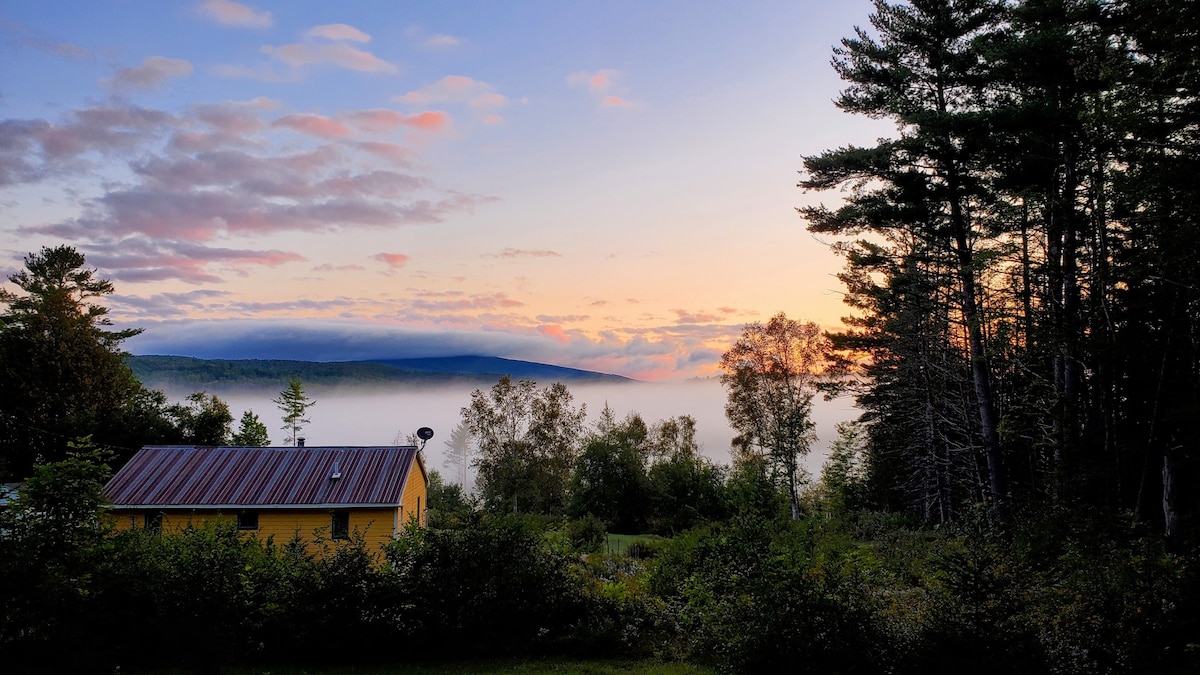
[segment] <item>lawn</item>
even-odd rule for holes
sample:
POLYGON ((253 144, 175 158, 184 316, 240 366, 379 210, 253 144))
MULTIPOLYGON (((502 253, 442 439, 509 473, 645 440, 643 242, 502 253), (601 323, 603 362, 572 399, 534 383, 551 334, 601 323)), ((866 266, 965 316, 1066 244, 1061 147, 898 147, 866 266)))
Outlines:
POLYGON ((465 675, 503 673, 526 675, 555 675, 570 674, 593 675, 708 675, 713 671, 686 664, 667 664, 650 661, 578 661, 566 659, 539 659, 535 660, 496 660, 416 665, 336 668, 306 668, 296 667, 222 670, 227 675, 465 675))
POLYGON ((651 534, 613 534, 609 533, 605 543, 604 553, 624 555, 631 544, 638 543, 648 543, 652 542, 665 541, 667 538, 651 534))

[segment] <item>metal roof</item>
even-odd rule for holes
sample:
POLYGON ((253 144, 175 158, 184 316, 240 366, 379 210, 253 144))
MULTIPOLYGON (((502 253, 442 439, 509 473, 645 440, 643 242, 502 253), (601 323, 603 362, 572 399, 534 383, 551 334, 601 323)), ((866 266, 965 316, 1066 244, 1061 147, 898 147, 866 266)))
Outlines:
POLYGON ((105 486, 105 495, 115 507, 242 507, 399 505, 405 483, 417 459, 417 448, 412 446, 386 447, 233 447, 147 446, 138 452, 105 486))

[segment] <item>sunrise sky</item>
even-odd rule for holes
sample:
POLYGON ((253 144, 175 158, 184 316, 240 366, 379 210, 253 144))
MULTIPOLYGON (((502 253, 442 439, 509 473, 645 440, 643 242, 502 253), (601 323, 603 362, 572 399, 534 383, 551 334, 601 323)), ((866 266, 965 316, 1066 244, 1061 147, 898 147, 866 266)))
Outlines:
POLYGON ((74 244, 118 289, 106 302, 118 323, 147 329, 126 345, 132 352, 237 358, 345 359, 482 354, 547 362, 652 380, 709 375, 743 324, 780 312, 833 327, 843 313, 835 277, 841 262, 806 230, 794 207, 819 199, 795 188, 804 155, 889 134, 888 126, 842 114, 831 104, 842 85, 829 65, 832 46, 867 20, 870 4, 864 1, 394 2, 173 2, 142 0, 8 0, 0 10, 0 268, 11 274, 26 254, 45 245, 74 244))

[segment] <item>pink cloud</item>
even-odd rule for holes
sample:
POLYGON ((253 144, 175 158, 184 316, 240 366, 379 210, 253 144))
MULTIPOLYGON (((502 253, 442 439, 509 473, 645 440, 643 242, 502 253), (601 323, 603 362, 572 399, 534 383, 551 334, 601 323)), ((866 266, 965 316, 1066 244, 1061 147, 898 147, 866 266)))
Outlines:
POLYGON ((178 280, 188 283, 218 283, 224 280, 208 270, 209 265, 226 265, 236 269, 246 266, 276 267, 291 262, 304 261, 305 257, 293 252, 274 250, 251 250, 207 247, 177 242, 150 241, 142 238, 127 238, 114 244, 89 246, 88 259, 120 280, 134 282, 178 280))
POLYGON ((721 320, 720 316, 715 314, 703 312, 692 312, 680 309, 673 309, 672 311, 677 315, 676 324, 700 324, 713 323, 721 320))
POLYGON ((323 138, 339 138, 351 135, 351 131, 339 121, 328 117, 312 114, 290 114, 275 121, 271 126, 288 128, 298 132, 323 138))
POLYGON ((349 264, 337 266, 327 263, 312 268, 311 272, 323 272, 346 271, 363 271, 366 269, 362 265, 354 264, 349 264))
POLYGON ((477 108, 490 108, 501 107, 507 104, 508 98, 494 91, 494 87, 488 83, 460 75, 449 75, 429 85, 394 99, 399 102, 411 105, 428 105, 438 103, 466 103, 477 108))
POLYGON ((567 83, 573 86, 584 86, 594 92, 601 92, 608 89, 613 83, 619 74, 619 71, 608 69, 605 69, 593 72, 578 71, 567 76, 567 83))
POLYGON ((637 106, 636 104, 620 97, 611 95, 606 95, 601 101, 601 105, 604 107, 624 107, 628 108, 637 106))
POLYGON ((504 292, 487 295, 473 295, 465 298, 449 300, 420 300, 412 303, 412 308, 424 311, 449 311, 488 310, 500 308, 513 308, 523 306, 522 302, 509 298, 504 292))
POLYGON ((362 72, 397 73, 399 68, 369 53, 341 43, 318 45, 296 43, 279 46, 264 45, 259 50, 293 67, 298 67, 328 63, 347 69, 362 72))
POLYGON ((342 115, 349 123, 368 133, 382 133, 402 127, 410 127, 428 131, 439 131, 446 127, 450 118, 445 112, 437 111, 427 111, 411 115, 407 115, 393 110, 385 109, 371 109, 346 113, 342 115))
POLYGON ((193 71, 193 67, 191 63, 185 60, 168 58, 159 56, 145 58, 140 66, 121 69, 115 74, 113 78, 104 82, 105 86, 118 91, 146 91, 156 89, 161 86, 170 78, 181 78, 189 76, 193 71))
POLYGON ((347 24, 328 24, 326 25, 316 26, 305 33, 305 37, 316 37, 331 40, 341 40, 361 42, 367 42, 371 40, 370 36, 362 31, 347 24))
POLYGON ((428 131, 437 131, 446 127, 450 117, 444 112, 438 111, 427 111, 410 116, 403 122, 407 126, 413 127, 428 131))
POLYGON ((270 27, 274 21, 270 12, 259 12, 246 5, 228 0, 205 0, 198 9, 201 13, 224 25, 243 27, 270 27))
POLYGON ((382 262, 392 268, 402 267, 408 262, 409 258, 406 254, 398 253, 390 253, 382 252, 372 256, 372 259, 382 262))
POLYGON ((45 126, 38 135, 44 153, 51 158, 74 157, 92 150, 104 153, 134 147, 145 140, 143 134, 163 129, 173 121, 163 114, 154 114, 149 111, 111 108, 94 108, 75 112, 75 123, 58 126, 45 126))
POLYGON ((492 125, 500 124, 504 122, 504 117, 497 115, 488 115, 483 118, 483 121, 485 124, 492 125))
POLYGON ((371 196, 385 198, 394 198, 417 191, 429 183, 424 179, 391 171, 378 170, 347 176, 338 176, 314 185, 316 194, 345 197, 360 196, 371 196))
POLYGON ((625 108, 632 108, 638 106, 635 102, 611 92, 621 74, 618 70, 604 69, 595 72, 581 71, 570 74, 567 78, 568 85, 586 88, 598 101, 600 106, 606 108, 620 107, 625 108))
POLYGON ((374 141, 367 141, 353 144, 356 148, 380 158, 386 159, 399 166, 411 166, 417 154, 409 148, 393 143, 374 141))
POLYGON ((551 324, 549 325, 542 325, 537 328, 538 332, 552 338, 561 344, 565 344, 571 342, 571 337, 563 330, 561 326, 551 324))

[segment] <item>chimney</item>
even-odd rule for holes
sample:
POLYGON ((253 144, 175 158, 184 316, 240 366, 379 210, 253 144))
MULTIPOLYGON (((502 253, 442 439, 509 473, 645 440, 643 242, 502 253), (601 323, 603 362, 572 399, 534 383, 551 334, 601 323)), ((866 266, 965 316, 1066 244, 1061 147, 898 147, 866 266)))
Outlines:
POLYGON ((305 447, 305 438, 303 437, 298 437, 296 440, 296 447, 305 447))

